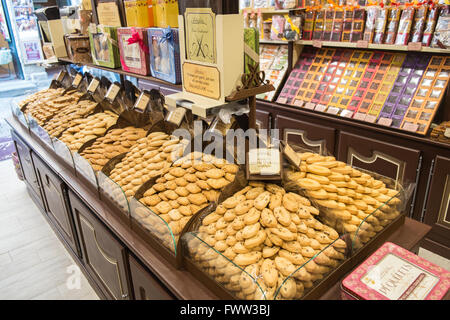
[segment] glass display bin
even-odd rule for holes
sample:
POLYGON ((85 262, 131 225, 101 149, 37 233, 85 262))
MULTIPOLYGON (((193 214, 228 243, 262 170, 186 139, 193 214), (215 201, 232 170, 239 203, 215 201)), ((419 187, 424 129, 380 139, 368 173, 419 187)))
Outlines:
POLYGON ((74 165, 76 170, 76 174, 85 184, 90 190, 98 194, 98 186, 97 175, 95 171, 89 161, 82 157, 78 152, 72 153, 73 157, 74 165))
POLYGON ((45 148, 49 150, 54 150, 53 143, 51 138, 45 129, 43 128, 38 124, 37 120, 30 115, 27 116, 29 125, 30 132, 36 136, 42 143, 45 148))
POLYGON ((121 187, 115 182, 103 171, 98 171, 97 176, 99 195, 100 198, 104 203, 111 211, 114 215, 118 217, 123 223, 129 226, 130 224, 130 215, 129 202, 125 193, 121 187))
POLYGON ((56 138, 53 138, 52 141, 53 147, 56 154, 62 161, 63 164, 74 174, 75 174, 75 167, 72 154, 66 144, 56 138))
POLYGON ((24 113, 21 110, 18 103, 21 101, 17 98, 16 99, 12 99, 10 102, 10 106, 11 112, 14 118, 16 118, 23 127, 28 131, 29 131, 29 127, 28 120, 24 113))

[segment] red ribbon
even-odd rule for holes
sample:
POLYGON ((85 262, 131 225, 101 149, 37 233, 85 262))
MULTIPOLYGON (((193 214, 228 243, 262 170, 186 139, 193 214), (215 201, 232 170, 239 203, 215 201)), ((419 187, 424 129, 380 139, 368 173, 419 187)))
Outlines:
POLYGON ((131 38, 130 37, 127 41, 129 45, 136 43, 138 43, 142 51, 143 51, 147 54, 149 53, 149 49, 147 45, 146 45, 144 41, 140 36, 139 32, 137 31, 133 28, 131 28, 132 32, 133 32, 131 38))

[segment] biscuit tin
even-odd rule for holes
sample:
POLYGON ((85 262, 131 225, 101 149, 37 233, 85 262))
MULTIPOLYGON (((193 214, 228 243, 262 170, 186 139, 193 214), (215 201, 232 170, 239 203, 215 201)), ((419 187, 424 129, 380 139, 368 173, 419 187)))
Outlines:
POLYGON ((374 253, 341 282, 342 298, 346 300, 440 300, 445 296, 450 286, 450 272, 420 257, 401 247, 390 242, 387 242, 374 253))

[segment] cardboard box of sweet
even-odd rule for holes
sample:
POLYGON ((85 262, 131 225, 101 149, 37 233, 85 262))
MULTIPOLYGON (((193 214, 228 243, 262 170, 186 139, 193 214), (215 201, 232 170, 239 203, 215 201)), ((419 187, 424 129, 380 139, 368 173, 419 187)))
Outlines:
POLYGON ((156 78, 161 79, 176 84, 181 82, 181 74, 180 55, 178 33, 178 29, 166 28, 148 28, 147 30, 149 47, 150 63, 151 75, 156 78))
POLYGON ((143 75, 147 75, 150 73, 149 62, 149 50, 148 46, 147 29, 145 28, 123 27, 117 29, 117 38, 120 54, 120 61, 122 66, 122 70, 129 72, 143 75))
POLYGON ((389 242, 387 242, 375 252, 342 281, 341 287, 343 299, 358 300, 440 300, 445 296, 450 287, 450 272, 418 256, 399 246, 389 242))
POLYGON ((117 28, 110 26, 94 26, 89 28, 89 37, 91 49, 92 59, 94 64, 111 68, 117 68, 121 66, 120 60, 119 51, 117 40, 117 28))

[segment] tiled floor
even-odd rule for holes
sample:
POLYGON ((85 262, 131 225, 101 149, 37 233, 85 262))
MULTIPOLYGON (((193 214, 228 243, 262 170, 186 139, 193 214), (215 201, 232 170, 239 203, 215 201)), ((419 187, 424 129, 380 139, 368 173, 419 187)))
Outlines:
POLYGON ((33 203, 26 190, 24 182, 18 180, 11 160, 0 161, 0 289, 0 299, 51 299, 90 300, 98 298, 86 279, 77 268, 72 258, 58 239, 37 207, 33 203))

